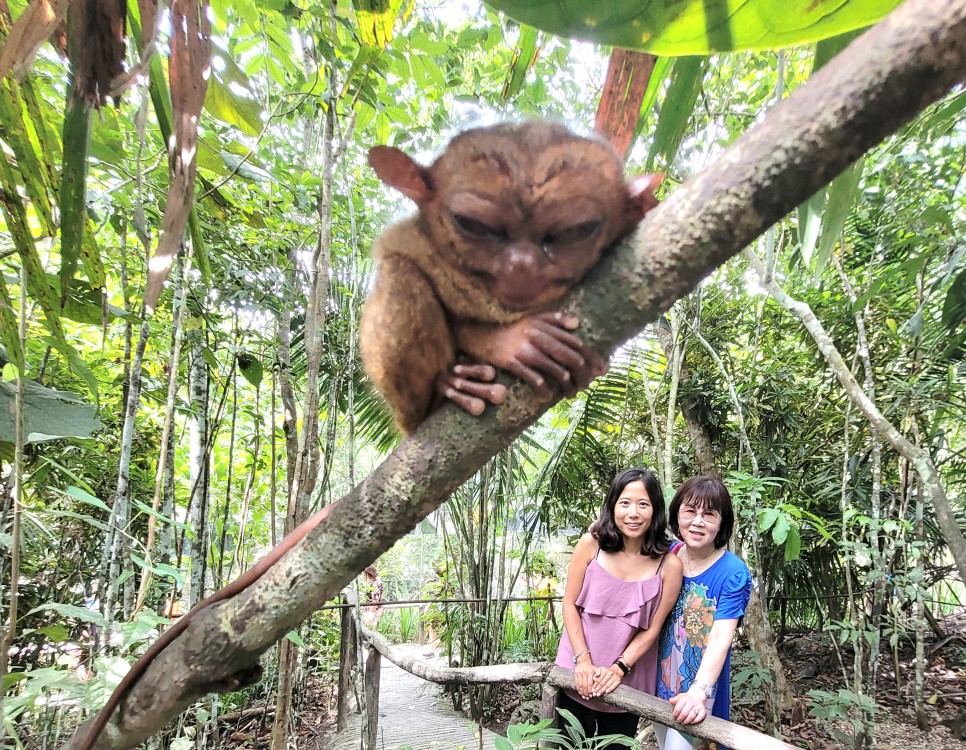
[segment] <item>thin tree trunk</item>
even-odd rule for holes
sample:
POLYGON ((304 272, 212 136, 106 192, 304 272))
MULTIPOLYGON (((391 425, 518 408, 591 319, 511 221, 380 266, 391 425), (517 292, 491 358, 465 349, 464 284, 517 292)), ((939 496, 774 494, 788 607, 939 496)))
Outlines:
MULTIPOLYGON (((229 567, 226 578, 232 581, 236 564, 239 570, 244 570, 245 564, 244 548, 246 540, 251 502, 254 494, 254 486, 258 474, 261 443, 260 420, 255 418, 250 455, 250 464, 243 497, 236 545, 229 567)), ((255 414, 260 414, 261 389, 259 385, 256 389, 254 409, 255 414)))
POLYGON ((677 409, 677 393, 681 376, 684 348, 680 338, 680 329, 677 314, 673 308, 669 311, 671 348, 671 356, 667 357, 666 369, 670 377, 670 382, 665 429, 664 468, 663 485, 669 492, 674 483, 674 464, 673 457, 675 416, 677 409))
POLYGON ((191 489, 189 500, 188 525, 192 532, 190 548, 191 567, 189 601, 189 609, 195 606, 204 596, 208 559, 208 508, 209 486, 208 443, 208 366, 202 354, 204 340, 202 331, 193 331, 190 340, 192 354, 189 369, 189 394, 191 409, 189 420, 189 477, 191 489))
MULTIPOLYGON (((7 353, 15 357, 17 366, 17 384, 15 398, 14 431, 14 460, 11 469, 13 483, 9 495, 11 503, 10 564, 10 579, 8 587, 6 624, 0 631, 0 683, 5 683, 9 662, 9 652, 16 638, 19 601, 19 588, 21 549, 21 513, 23 497, 23 474, 24 440, 23 428, 25 373, 26 366, 23 354, 26 344, 26 272, 22 265, 20 275, 20 292, 18 322, 19 351, 7 353)), ((4 746, 6 726, 4 707, 4 696, 7 691, 0 688, 0 747, 4 746)))
MULTIPOLYGON (((183 246, 178 256, 173 277, 173 298, 171 348, 168 366, 168 384, 160 445, 159 458, 152 501, 152 511, 158 512, 164 492, 164 483, 168 475, 169 461, 173 461, 173 440, 174 418, 179 380, 178 375, 182 338, 186 288, 184 281, 184 250, 183 246)), ((157 523, 156 515, 148 516, 147 533, 144 554, 148 566, 152 562, 157 523)), ((143 571, 134 610, 140 610, 147 595, 151 577, 150 570, 146 566, 143 571)), ((165 524, 160 553, 156 559, 167 563, 170 551, 172 534, 171 524, 165 524)), ((165 498, 165 511, 173 510, 173 493, 165 498)), ((173 516, 165 512, 161 514, 173 520, 173 516)), ((173 470, 170 474, 173 481, 173 470)))
POLYGON ((961 578, 966 581, 966 538, 959 526, 934 463, 926 451, 910 442, 886 418, 863 390, 842 358, 833 341, 808 305, 789 296, 774 280, 766 281, 764 267, 761 261, 750 249, 745 249, 745 256, 756 271, 763 286, 780 305, 804 325, 815 341, 818 348, 849 398, 862 412, 870 423, 874 424, 880 433, 899 454, 910 460, 930 497, 940 530, 949 548, 961 578))
POLYGON ((218 549, 217 573, 214 577, 216 589, 225 585, 224 576, 224 565, 227 543, 227 538, 234 478, 234 473, 233 469, 236 438, 238 407, 237 396, 237 374, 231 379, 232 401, 229 435, 229 446, 227 460, 227 473, 225 485, 224 502, 221 523, 221 531, 218 549))
MULTIPOLYGON (((916 584, 916 595, 913 602, 912 614, 915 631, 915 653, 914 706, 918 728, 923 732, 928 731, 930 725, 925 707, 924 690, 924 674, 926 666, 925 649, 925 625, 923 588, 921 584, 916 584)), ((924 539, 923 514, 923 494, 921 481, 915 481, 915 508, 914 535, 917 543, 922 544, 924 539)), ((918 571, 921 581, 924 574, 924 556, 920 555, 916 557, 915 569, 918 571)))
MULTIPOLYGON (((171 429, 168 434, 168 438, 163 447, 166 455, 163 488, 162 514, 175 522, 175 430, 171 429)), ((159 536, 158 549, 158 559, 165 562, 171 562, 175 556, 175 526, 171 523, 162 526, 159 536)), ((175 590, 176 586, 172 585, 171 590, 175 590)))
POLYGON ((130 469, 136 418, 142 384, 143 360, 150 332, 150 326, 146 318, 142 317, 138 340, 130 369, 130 378, 120 445, 118 475, 111 517, 110 546, 105 613, 109 620, 113 616, 115 597, 118 593, 123 594, 123 615, 126 619, 132 613, 134 605, 133 581, 129 575, 126 579, 121 592, 116 591, 115 582, 119 580, 121 572, 132 572, 128 527, 130 516, 130 469))
POLYGON ((657 414, 656 405, 657 396, 651 384, 651 380, 646 369, 642 352, 642 360, 641 367, 643 388, 648 407, 651 431, 651 436, 653 443, 657 467, 657 475, 663 478, 666 474, 667 470, 665 466, 664 455, 661 445, 659 425, 657 414))
MULTIPOLYGON (((698 470, 701 475, 720 477, 720 473, 716 465, 712 443, 706 427, 701 423, 698 406, 695 400, 691 398, 680 399, 680 410, 690 438, 698 470)), ((653 327, 664 351, 667 362, 674 362, 675 342, 669 325, 664 325, 664 318, 653 327)), ((690 372, 685 361, 682 357, 680 369, 680 379, 682 383, 687 383, 690 378, 690 372)))

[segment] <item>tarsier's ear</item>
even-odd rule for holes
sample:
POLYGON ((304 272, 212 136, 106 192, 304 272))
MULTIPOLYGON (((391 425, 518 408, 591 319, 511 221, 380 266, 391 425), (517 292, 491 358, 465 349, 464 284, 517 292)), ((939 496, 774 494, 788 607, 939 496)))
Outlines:
POLYGON ((635 224, 643 219, 648 212, 657 206, 659 202, 655 194, 657 188, 665 177, 663 173, 643 175, 632 178, 628 184, 627 209, 628 219, 635 224))
POLYGON ((368 161, 380 179, 386 184, 398 190, 411 199, 419 206, 424 205, 432 196, 434 192, 429 170, 416 162, 408 155, 395 147, 385 146, 376 146, 369 151, 368 161))

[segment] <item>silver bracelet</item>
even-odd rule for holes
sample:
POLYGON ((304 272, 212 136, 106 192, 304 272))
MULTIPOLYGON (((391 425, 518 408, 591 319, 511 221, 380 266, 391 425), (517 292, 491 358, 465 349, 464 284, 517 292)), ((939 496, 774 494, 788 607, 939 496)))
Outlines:
POLYGON ((574 655, 572 660, 575 666, 578 662, 579 657, 586 653, 586 654, 590 654, 590 651, 587 647, 574 655))
POLYGON ((702 690, 706 698, 712 698, 714 690, 713 686, 707 683, 695 679, 692 683, 692 687, 697 687, 702 690))

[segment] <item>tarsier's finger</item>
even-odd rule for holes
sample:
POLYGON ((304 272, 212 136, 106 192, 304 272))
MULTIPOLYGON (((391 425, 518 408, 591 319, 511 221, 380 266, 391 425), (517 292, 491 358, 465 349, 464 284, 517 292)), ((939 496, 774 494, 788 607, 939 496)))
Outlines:
POLYGON ((470 363, 456 363, 452 369, 453 373, 464 378, 468 378, 477 381, 484 381, 488 382, 496 379, 497 371, 494 366, 488 364, 470 363))
POLYGON ((577 337, 559 328, 547 325, 544 321, 536 321, 527 331, 529 342, 544 354, 548 355, 554 360, 568 370, 583 366, 587 359, 581 350, 585 348, 577 337))
MULTIPOLYGON (((537 331, 553 338, 559 345, 547 344, 556 347, 552 350, 547 350, 562 363, 571 367, 581 367, 582 363, 572 364, 566 359, 562 359, 555 354, 559 352, 561 357, 566 357, 572 360, 575 354, 587 361, 594 377, 604 374, 609 367, 609 363, 591 347, 585 344, 582 339, 564 328, 560 327, 560 322, 551 313, 536 317, 531 327, 531 331, 537 331)), ((559 314, 575 320, 576 318, 568 314, 559 314)), ((547 341, 544 337, 540 341, 547 341)))
MULTIPOLYGON (((548 376, 564 384, 570 380, 570 372, 572 368, 558 361, 555 356, 542 348, 539 344, 530 340, 521 347, 515 359, 522 366, 548 376)), ((577 359, 573 366, 578 366, 583 360, 578 354, 577 359)))
POLYGON ((486 402, 479 398, 472 397, 452 387, 446 388, 444 387, 441 391, 444 397, 456 404, 471 415, 478 416, 482 414, 485 409, 486 402))
POLYGON ((558 311, 556 312, 542 313, 536 316, 535 319, 546 321, 556 326, 570 330, 576 330, 579 326, 579 318, 570 313, 558 311))
MULTIPOLYGON (((475 415, 482 414, 487 403, 500 404, 505 400, 507 392, 505 386, 499 384, 481 382, 447 373, 439 376, 437 380, 437 388, 444 397, 452 401, 469 413, 475 415)), ((458 367, 466 367, 464 364, 458 367)))

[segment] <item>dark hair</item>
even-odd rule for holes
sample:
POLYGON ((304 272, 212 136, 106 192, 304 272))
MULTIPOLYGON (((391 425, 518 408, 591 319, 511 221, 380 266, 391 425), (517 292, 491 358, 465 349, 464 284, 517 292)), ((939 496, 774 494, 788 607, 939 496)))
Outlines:
POLYGON ((680 506, 684 504, 700 509, 710 509, 719 513, 721 519, 719 529, 714 540, 715 549, 726 547, 731 537, 734 527, 734 512, 731 497, 724 483, 719 478, 708 476, 695 476, 685 481, 677 490, 668 509, 668 522, 673 532, 680 537, 678 517, 680 506))
POLYGON ((624 539, 614 520, 614 509, 619 498, 628 484, 638 481, 642 482, 652 505, 653 512, 651 522, 644 534, 641 554, 654 558, 666 553, 670 546, 666 531, 667 526, 664 495, 659 480, 652 471, 640 469, 628 469, 617 476, 612 483, 597 518, 590 527, 590 532, 597 541, 601 549, 607 552, 617 552, 623 550, 624 539))

